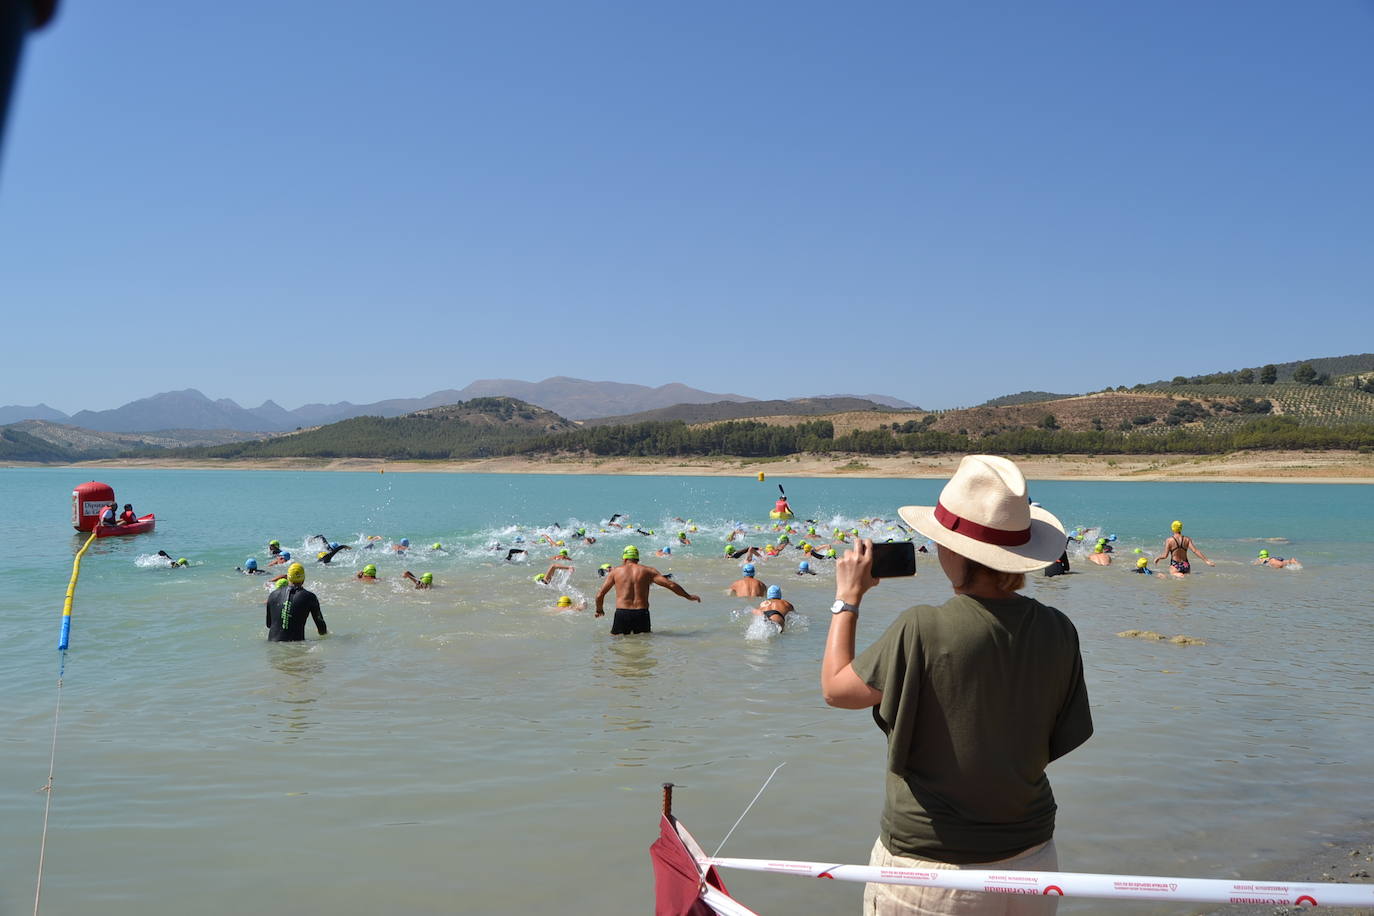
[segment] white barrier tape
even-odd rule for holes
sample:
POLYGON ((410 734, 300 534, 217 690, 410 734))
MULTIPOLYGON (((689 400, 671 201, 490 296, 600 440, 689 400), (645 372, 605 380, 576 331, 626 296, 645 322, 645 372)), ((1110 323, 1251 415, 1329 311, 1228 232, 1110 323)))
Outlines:
POLYGON ((1374 906, 1374 884, 1276 882, 1031 871, 968 870, 928 870, 737 858, 701 858, 698 863, 703 869, 709 866, 859 882, 938 887, 992 893, 1146 900, 1160 900, 1285 906, 1340 907, 1374 906))

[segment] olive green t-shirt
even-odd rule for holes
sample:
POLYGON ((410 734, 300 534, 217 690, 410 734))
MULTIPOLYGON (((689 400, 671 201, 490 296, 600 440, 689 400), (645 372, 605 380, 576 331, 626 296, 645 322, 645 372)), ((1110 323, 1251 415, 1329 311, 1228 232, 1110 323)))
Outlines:
POLYGON ((917 606, 904 611, 880 638, 853 661, 853 669, 866 684, 884 693, 872 714, 889 741, 885 804, 881 824, 881 840, 891 853, 957 864, 988 862, 1006 858, 1053 837, 1056 805, 1044 767, 1087 740, 1093 732, 1077 631, 1064 613, 1020 595, 1010 599, 983 599, 957 595, 942 606, 917 606))

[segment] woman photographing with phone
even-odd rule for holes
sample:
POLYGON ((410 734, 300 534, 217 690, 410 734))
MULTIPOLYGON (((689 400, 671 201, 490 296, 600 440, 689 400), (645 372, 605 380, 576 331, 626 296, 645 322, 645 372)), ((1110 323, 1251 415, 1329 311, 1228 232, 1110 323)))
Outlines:
MULTIPOLYGON (((826 703, 846 709, 869 709, 888 741, 885 803, 870 865, 930 869, 996 866, 1016 870, 1058 870, 1053 838, 1056 804, 1045 772, 1046 764, 1084 743, 1093 732, 1077 632, 1065 614, 1019 594, 1026 573, 1044 568, 1062 553, 1065 535, 1061 523, 1047 511, 1029 505, 1024 477, 1013 461, 993 456, 966 456, 934 507, 906 506, 898 511, 906 523, 937 544, 940 565, 955 595, 941 606, 915 606, 902 613, 875 643, 855 658, 855 636, 862 597, 874 586, 872 541, 861 540, 836 563, 836 599, 820 674, 826 703)), ((1057 909, 1057 897, 996 895, 949 889, 870 884, 865 887, 864 913, 1052 914, 1057 909)))

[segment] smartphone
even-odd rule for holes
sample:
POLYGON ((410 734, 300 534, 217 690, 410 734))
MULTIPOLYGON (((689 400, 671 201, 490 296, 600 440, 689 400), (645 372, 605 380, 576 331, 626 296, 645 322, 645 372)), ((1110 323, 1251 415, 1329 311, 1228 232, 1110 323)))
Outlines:
POLYGON ((876 578, 884 578, 914 576, 916 572, 915 563, 915 543, 908 542, 896 542, 874 543, 872 550, 872 575, 876 578))

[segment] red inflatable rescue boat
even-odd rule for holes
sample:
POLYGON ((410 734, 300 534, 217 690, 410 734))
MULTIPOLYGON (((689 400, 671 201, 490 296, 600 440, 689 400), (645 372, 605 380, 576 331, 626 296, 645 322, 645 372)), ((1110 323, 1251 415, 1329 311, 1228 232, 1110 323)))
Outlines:
POLYGON ((144 533, 154 530, 155 518, 153 514, 142 515, 134 522, 121 525, 99 525, 99 517, 106 506, 116 502, 113 489, 108 485, 94 480, 78 485, 72 492, 72 526, 79 532, 94 532, 97 537, 124 536, 144 533))
POLYGON ((139 534, 152 531, 155 526, 155 517, 152 513, 139 517, 136 522, 119 525, 97 525, 93 530, 98 538, 139 534))

